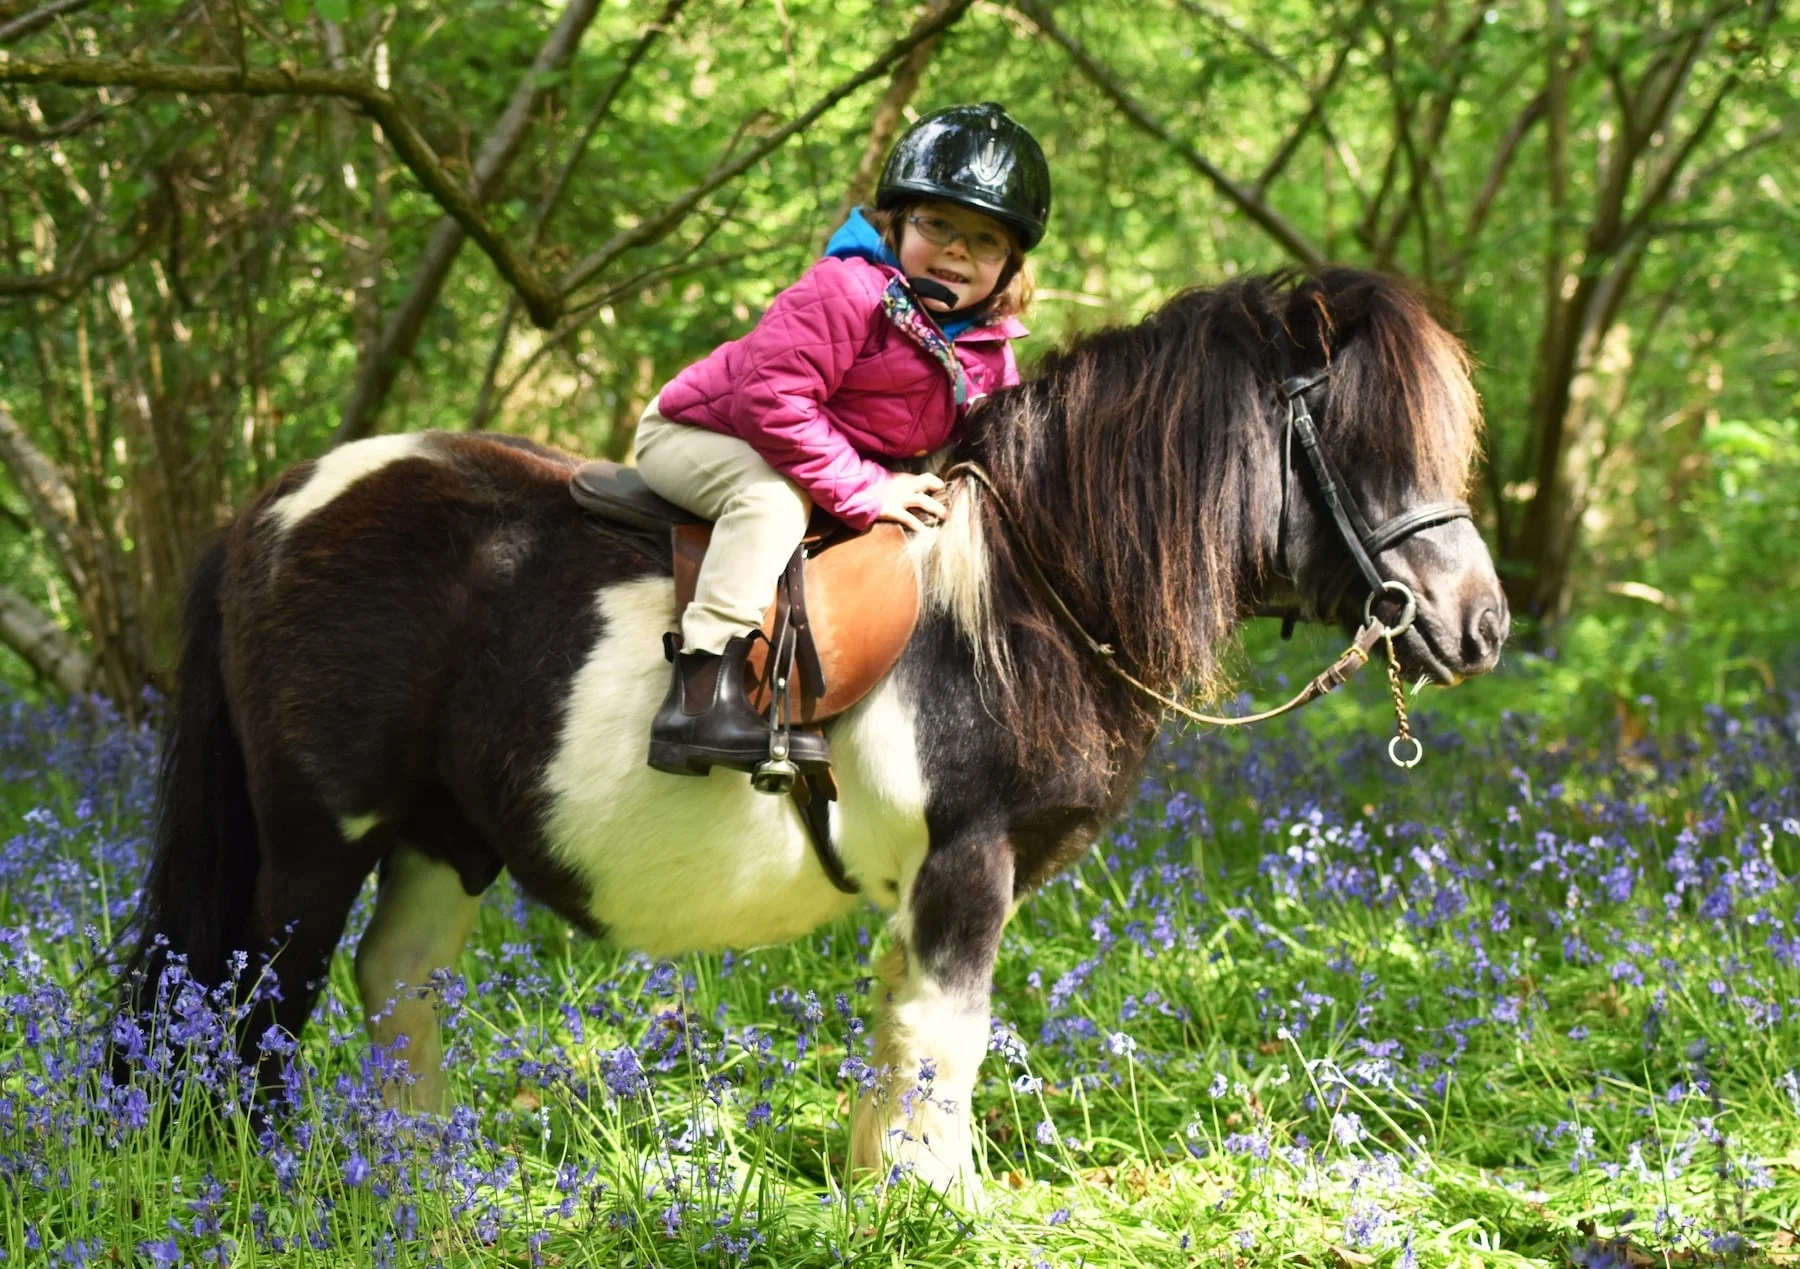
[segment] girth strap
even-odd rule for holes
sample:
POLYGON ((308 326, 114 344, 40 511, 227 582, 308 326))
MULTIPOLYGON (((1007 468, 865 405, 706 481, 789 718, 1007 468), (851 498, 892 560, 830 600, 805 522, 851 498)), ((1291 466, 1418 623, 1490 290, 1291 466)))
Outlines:
MULTIPOLYGON (((772 724, 783 729, 793 726, 801 711, 792 704, 791 694, 797 685, 805 699, 816 702, 826 690, 821 662, 808 620, 805 596, 805 545, 795 551, 778 584, 776 615, 765 671, 770 693, 772 724)), ((829 770, 800 772, 791 792, 823 873, 835 888, 846 894, 859 894, 860 886, 848 874, 831 834, 829 805, 837 796, 835 780, 829 770)))
POLYGON ((803 772, 794 787, 793 795, 814 848, 815 855, 828 880, 840 892, 851 895, 860 894, 860 886, 848 873, 832 838, 829 805, 837 799, 835 782, 829 771, 819 772, 803 772))

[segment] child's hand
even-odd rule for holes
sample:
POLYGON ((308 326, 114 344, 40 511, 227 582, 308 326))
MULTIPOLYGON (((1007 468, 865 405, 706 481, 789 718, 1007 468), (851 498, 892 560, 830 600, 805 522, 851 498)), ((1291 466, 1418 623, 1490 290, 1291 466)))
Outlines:
POLYGON ((900 472, 891 474, 878 519, 899 523, 914 531, 924 530, 928 521, 934 523, 947 516, 947 508, 931 495, 943 493, 946 485, 937 475, 929 473, 916 474, 900 472), (923 520, 916 513, 923 513, 923 520))

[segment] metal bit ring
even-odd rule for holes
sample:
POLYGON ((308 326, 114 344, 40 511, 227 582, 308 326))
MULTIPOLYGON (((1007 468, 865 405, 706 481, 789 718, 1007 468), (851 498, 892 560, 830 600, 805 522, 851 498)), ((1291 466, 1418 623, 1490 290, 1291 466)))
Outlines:
POLYGON ((1407 734, 1391 737, 1388 747, 1388 756, 1395 765, 1404 769, 1412 769, 1422 760, 1423 750, 1421 742, 1414 736, 1407 734), (1399 747, 1404 743, 1409 743, 1413 746, 1410 758, 1401 758, 1399 747))
POLYGON ((1377 599, 1392 594, 1398 597, 1402 605, 1402 610, 1397 624, 1391 625, 1383 624, 1390 637, 1399 635, 1410 629, 1416 616, 1417 600, 1411 589, 1403 583, 1395 580, 1384 580, 1379 591, 1372 591, 1366 600, 1364 614, 1365 624, 1374 619, 1373 607, 1377 599))

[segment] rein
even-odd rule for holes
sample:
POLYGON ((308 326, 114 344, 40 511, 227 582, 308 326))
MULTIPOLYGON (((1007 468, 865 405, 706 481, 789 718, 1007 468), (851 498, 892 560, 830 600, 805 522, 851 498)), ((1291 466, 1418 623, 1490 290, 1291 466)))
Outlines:
MULTIPOLYGON (((1408 769, 1422 760, 1423 746, 1412 734, 1393 639, 1411 628, 1416 612, 1416 596, 1403 582, 1382 578, 1372 558, 1425 528, 1473 515, 1465 503, 1436 503, 1404 512, 1372 530, 1353 502, 1345 504, 1347 486, 1323 450, 1303 394, 1329 377, 1329 371, 1284 380, 1279 391, 1289 407, 1288 436, 1298 436, 1334 522, 1371 590, 1364 609, 1364 622, 1349 647, 1293 697, 1279 706, 1245 716, 1219 716, 1196 711, 1141 681, 1119 664, 1115 648, 1092 637, 1063 599, 1030 546, 1012 508, 983 465, 969 460, 952 465, 945 477, 968 476, 987 492, 1021 550, 1031 581, 1061 621, 1101 667, 1142 696, 1189 721, 1208 726, 1239 727, 1267 721, 1298 709, 1337 689, 1368 661, 1377 643, 1385 645, 1389 683, 1396 714, 1396 732, 1387 746, 1391 762, 1408 769), (1376 599, 1391 596, 1401 603, 1400 619, 1391 628, 1373 612, 1376 599)), ((1287 490, 1284 469, 1281 533, 1285 537, 1287 490)))

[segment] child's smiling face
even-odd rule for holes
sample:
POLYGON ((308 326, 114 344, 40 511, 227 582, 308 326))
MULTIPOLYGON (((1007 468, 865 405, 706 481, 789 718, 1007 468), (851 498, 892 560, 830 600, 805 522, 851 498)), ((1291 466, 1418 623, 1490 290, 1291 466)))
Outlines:
POLYGON ((930 201, 913 206, 902 216, 899 256, 901 270, 909 277, 925 276, 950 290, 957 297, 951 305, 930 297, 922 301, 933 312, 949 312, 978 303, 991 295, 1013 247, 1011 236, 1002 224, 992 217, 949 203, 930 201), (946 224, 957 232, 955 237, 944 245, 932 241, 913 218, 921 219, 936 236, 945 236, 942 226, 946 224))

